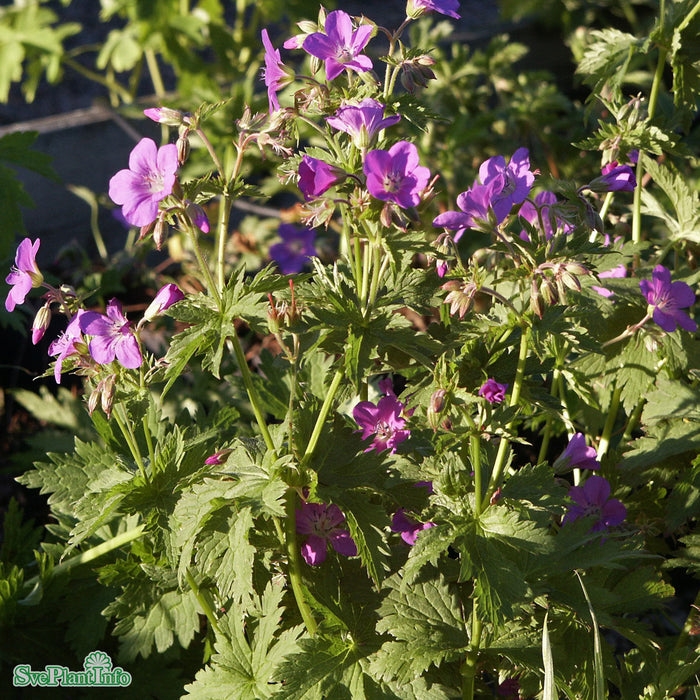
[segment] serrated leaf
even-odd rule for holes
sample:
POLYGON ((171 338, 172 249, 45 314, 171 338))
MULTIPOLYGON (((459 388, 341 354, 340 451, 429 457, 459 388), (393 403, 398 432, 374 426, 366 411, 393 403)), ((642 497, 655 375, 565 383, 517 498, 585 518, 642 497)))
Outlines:
POLYGON ((284 609, 280 605, 284 590, 280 587, 269 583, 251 615, 236 606, 217 622, 221 633, 216 635, 215 650, 210 665, 198 672, 193 683, 185 687, 187 698, 194 700, 210 700, 215 697, 224 700, 257 700, 271 697, 279 687, 274 681, 276 673, 284 661, 298 651, 298 639, 302 633, 302 627, 287 629, 276 635, 284 609))

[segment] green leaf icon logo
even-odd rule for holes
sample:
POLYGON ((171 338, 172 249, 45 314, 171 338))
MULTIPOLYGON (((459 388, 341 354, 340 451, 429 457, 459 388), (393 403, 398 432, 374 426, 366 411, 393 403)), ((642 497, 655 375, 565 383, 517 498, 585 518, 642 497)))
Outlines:
POLYGON ((84 658, 84 668, 86 671, 91 669, 98 668, 108 671, 112 671, 112 661, 109 655, 102 651, 97 650, 90 653, 84 658))

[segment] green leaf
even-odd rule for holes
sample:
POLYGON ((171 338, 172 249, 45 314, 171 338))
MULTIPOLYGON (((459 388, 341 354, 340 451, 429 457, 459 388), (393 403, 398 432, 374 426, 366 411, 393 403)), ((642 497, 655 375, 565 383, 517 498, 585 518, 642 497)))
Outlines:
POLYGON ((542 654, 544 673, 544 677, 543 700, 558 700, 557 689, 554 674, 554 666, 552 650, 548 627, 548 611, 545 615, 542 636, 542 654))
POLYGON ((276 673, 284 661, 299 650, 298 640, 303 630, 300 626, 276 633, 285 608, 279 606, 285 591, 282 587, 268 583, 260 600, 256 602, 255 609, 248 613, 234 605, 217 623, 221 634, 217 634, 214 653, 210 665, 198 672, 193 683, 185 687, 186 697, 195 700, 210 700, 214 698, 225 700, 257 700, 270 697, 281 687, 274 682, 276 673))
MULTIPOLYGON (((411 650, 411 660, 406 660, 415 678, 432 665, 438 665, 444 661, 451 661, 463 657, 469 642, 459 598, 454 587, 440 574, 430 576, 426 574, 409 585, 398 573, 385 581, 385 587, 389 592, 379 608, 380 619, 377 625, 377 632, 390 634, 398 641, 407 643, 411 650)), ((400 651, 396 646, 384 652, 400 651)))
POLYGON ((607 697, 605 676, 599 627, 591 601, 582 579, 578 571, 574 571, 578 579, 584 594, 591 618, 594 641, 594 659, 595 681, 595 700, 606 700, 607 697))

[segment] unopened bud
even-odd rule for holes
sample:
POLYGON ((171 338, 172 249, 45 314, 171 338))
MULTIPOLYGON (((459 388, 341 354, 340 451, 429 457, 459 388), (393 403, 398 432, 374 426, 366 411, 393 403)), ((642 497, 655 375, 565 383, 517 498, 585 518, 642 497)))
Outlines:
POLYGON ((35 346, 40 341, 49 325, 51 318, 50 305, 47 303, 40 308, 35 317, 32 327, 32 342, 35 346))
POLYGON ((182 125, 185 117, 183 113, 179 111, 164 107, 159 107, 157 108, 151 108, 144 110, 145 116, 158 123, 164 124, 169 126, 178 127, 182 125))
POLYGON ((561 269, 559 273, 562 283, 568 288, 572 290, 579 291, 581 290, 581 286, 579 281, 577 277, 573 275, 565 269, 561 269))
POLYGON ((492 495, 490 499, 490 504, 491 506, 496 505, 501 498, 501 487, 499 487, 492 495))
POLYGON ((208 218, 203 208, 199 205, 188 200, 186 200, 186 212, 191 222, 204 233, 209 233, 210 229, 210 226, 208 218))
POLYGON ((448 392, 444 389, 438 389, 432 394, 427 412, 428 421, 433 430, 436 431, 438 426, 440 423, 440 415, 445 407, 445 397, 448 392))
POLYGON ((543 310, 540 298, 537 282, 534 278, 531 283, 530 302, 530 307, 533 312, 541 319, 543 315, 543 310))

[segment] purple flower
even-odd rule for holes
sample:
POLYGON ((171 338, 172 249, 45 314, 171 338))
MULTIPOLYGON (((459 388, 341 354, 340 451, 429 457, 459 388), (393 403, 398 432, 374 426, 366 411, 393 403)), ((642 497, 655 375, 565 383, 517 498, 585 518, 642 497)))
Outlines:
POLYGON ((123 169, 112 177, 109 184, 109 196, 116 203, 122 205, 123 216, 131 225, 139 227, 149 225, 157 218, 159 202, 172 193, 176 179, 178 164, 177 145, 167 144, 158 149, 153 139, 143 137, 132 151, 129 158, 129 169, 123 169))
POLYGON ((144 323, 149 321, 156 316, 160 314, 174 304, 182 300, 185 296, 183 292, 178 288, 176 284, 170 283, 165 285, 160 289, 151 303, 146 310, 140 323, 144 323))
POLYGON ((270 258, 277 263, 282 274, 292 274, 300 272, 310 257, 316 256, 318 251, 314 248, 315 230, 299 228, 290 224, 281 224, 278 231, 282 242, 270 246, 269 252, 270 258))
POLYGON ((399 115, 384 116, 384 105, 374 99, 366 98, 357 105, 347 105, 340 108, 334 117, 329 117, 325 120, 335 129, 350 134, 357 148, 367 148, 380 130, 387 128, 397 123, 401 119, 399 115))
POLYGON ((181 126, 186 120, 189 124, 189 117, 185 118, 185 115, 181 112, 169 108, 157 107, 144 110, 144 115, 153 121, 171 126, 181 126))
POLYGON ((375 449, 378 453, 390 448, 394 454, 398 445, 410 437, 410 430, 404 429, 407 421, 400 415, 405 407, 392 392, 380 399, 377 405, 367 401, 359 402, 353 410, 353 417, 362 430, 362 439, 365 440, 374 435, 375 437, 372 443, 365 451, 375 449))
POLYGON ((210 232, 210 226, 208 218, 203 208, 199 205, 188 200, 185 200, 186 212, 191 222, 205 234, 210 232))
POLYGON ((27 295, 32 288, 41 286, 44 278, 38 268, 35 260, 40 244, 39 237, 33 244, 29 238, 25 238, 20 243, 16 251, 15 264, 5 280, 8 284, 12 285, 5 302, 5 307, 8 312, 12 312, 17 304, 23 304, 27 295))
POLYGON ((508 384, 501 384, 497 382, 492 378, 490 378, 479 388, 478 395, 485 398, 490 404, 501 403, 504 399, 508 384))
POLYGON ((269 110, 271 114, 281 108, 277 98, 277 92, 290 83, 293 78, 289 73, 281 60, 281 55, 279 50, 274 48, 269 38, 267 30, 263 29, 261 33, 265 53, 264 58, 265 66, 263 70, 263 78, 268 91, 269 110))
POLYGON ((415 145, 405 141, 400 141, 392 146, 388 151, 382 150, 373 150, 367 154, 363 167, 364 172, 367 177, 367 188, 374 197, 383 201, 392 201, 402 208, 406 208, 418 205, 420 201, 420 193, 427 187, 430 177, 430 172, 427 167, 419 165, 419 156, 415 145))
POLYGON ((591 475, 582 486, 572 486, 567 495, 574 501, 569 507, 562 524, 574 521, 580 518, 592 516, 596 518, 592 531, 602 531, 622 523, 626 516, 626 508, 619 500, 610 498, 611 487, 609 483, 605 478, 595 475, 591 475))
POLYGON ((596 458, 596 452, 595 448, 586 446, 585 436, 579 432, 572 436, 565 450, 555 461, 553 466, 555 471, 562 471, 568 469, 578 468, 585 469, 595 469, 600 468, 600 464, 596 458))
POLYGON ((495 180, 487 184, 481 184, 475 181, 472 187, 457 197, 457 205, 461 210, 461 212, 450 210, 439 215, 433 221, 433 226, 455 230, 454 241, 459 241, 465 230, 476 226, 475 219, 487 220, 489 207, 499 185, 495 180))
POLYGON ((205 464, 210 466, 223 464, 226 460, 227 456, 233 451, 230 449, 224 449, 214 453, 205 459, 205 464))
POLYGON ((54 376, 57 384, 61 383, 62 364, 67 357, 74 354, 79 354, 82 348, 78 348, 78 344, 83 344, 83 341, 80 326, 80 322, 86 311, 81 308, 69 323, 65 331, 55 340, 49 345, 48 354, 56 357, 54 368, 54 376))
POLYGON ((300 534, 309 535, 301 548, 301 553, 305 561, 312 566, 319 565, 325 561, 328 541, 336 552, 349 557, 357 555, 357 548, 347 529, 340 527, 345 521, 345 516, 335 504, 302 503, 301 508, 296 510, 296 531, 300 534))
POLYGON ((126 368, 133 369, 138 368, 142 362, 142 357, 138 341, 131 327, 130 323, 123 314, 121 305, 114 297, 108 303, 105 315, 93 311, 85 312, 80 319, 80 329, 87 335, 93 336, 89 346, 90 354, 98 364, 109 364, 116 358, 119 363, 126 368))
MULTIPOLYGON (((620 264, 613 269, 599 273, 598 277, 602 279, 609 278, 625 278, 627 275, 627 269, 624 264, 620 264)), ((614 292, 599 286, 592 285, 592 289, 602 296, 608 298, 614 295, 614 292)))
POLYGON ((402 538, 406 544, 413 546, 418 536, 419 532, 434 527, 435 523, 431 522, 421 523, 406 515, 405 509, 401 508, 394 515, 392 519, 391 532, 400 533, 402 538))
POLYGON ((343 178, 344 172, 328 164, 321 160, 304 155, 299 166, 299 188, 307 201, 313 197, 318 197, 343 178))
POLYGON ((484 185, 492 183, 494 187, 494 193, 491 200, 491 205, 497 220, 500 224, 510 212, 513 205, 523 202, 529 194, 536 174, 530 171, 529 152, 527 148, 520 148, 513 155, 507 165, 504 156, 495 156, 482 163, 479 170, 479 179, 484 185))
POLYGON ((366 56, 359 54, 368 42, 373 31, 373 27, 369 25, 362 25, 353 31, 352 21, 349 15, 343 11, 338 10, 329 13, 325 22, 325 33, 316 32, 309 35, 305 38, 302 47, 309 54, 325 61, 327 81, 333 80, 345 69, 350 69, 359 73, 371 70, 373 65, 371 59, 366 56))
MULTIPOLYGON (((519 216, 524 219, 537 228, 539 228, 540 216, 544 227, 545 240, 549 241, 554 234, 550 212, 550 205, 556 204, 557 200, 556 195, 549 191, 541 191, 535 198, 534 205, 529 199, 524 201, 518 213, 519 216), (537 214, 539 209, 540 215, 537 214)), ((558 227, 561 226, 562 231, 567 234, 574 228, 569 224, 557 218, 555 222, 558 227)), ((530 240, 529 234, 524 230, 519 233, 522 240, 530 240)))
POLYGON ((602 174, 598 181, 607 186, 607 191, 633 191, 637 184, 633 169, 628 165, 618 165, 617 161, 613 161, 602 168, 602 174))
POLYGON ((652 281, 644 280, 640 281, 640 287, 650 307, 653 307, 653 319, 664 331, 669 332, 675 331, 678 325, 682 328, 691 332, 697 331, 697 323, 685 312, 680 309, 692 306, 695 300, 695 296, 689 285, 681 281, 671 282, 671 272, 662 265, 658 265, 652 272, 652 281))
POLYGON ((408 0, 407 11, 407 16, 416 19, 426 13, 434 11, 454 18, 459 20, 460 16, 456 11, 459 7, 459 0, 408 0))

